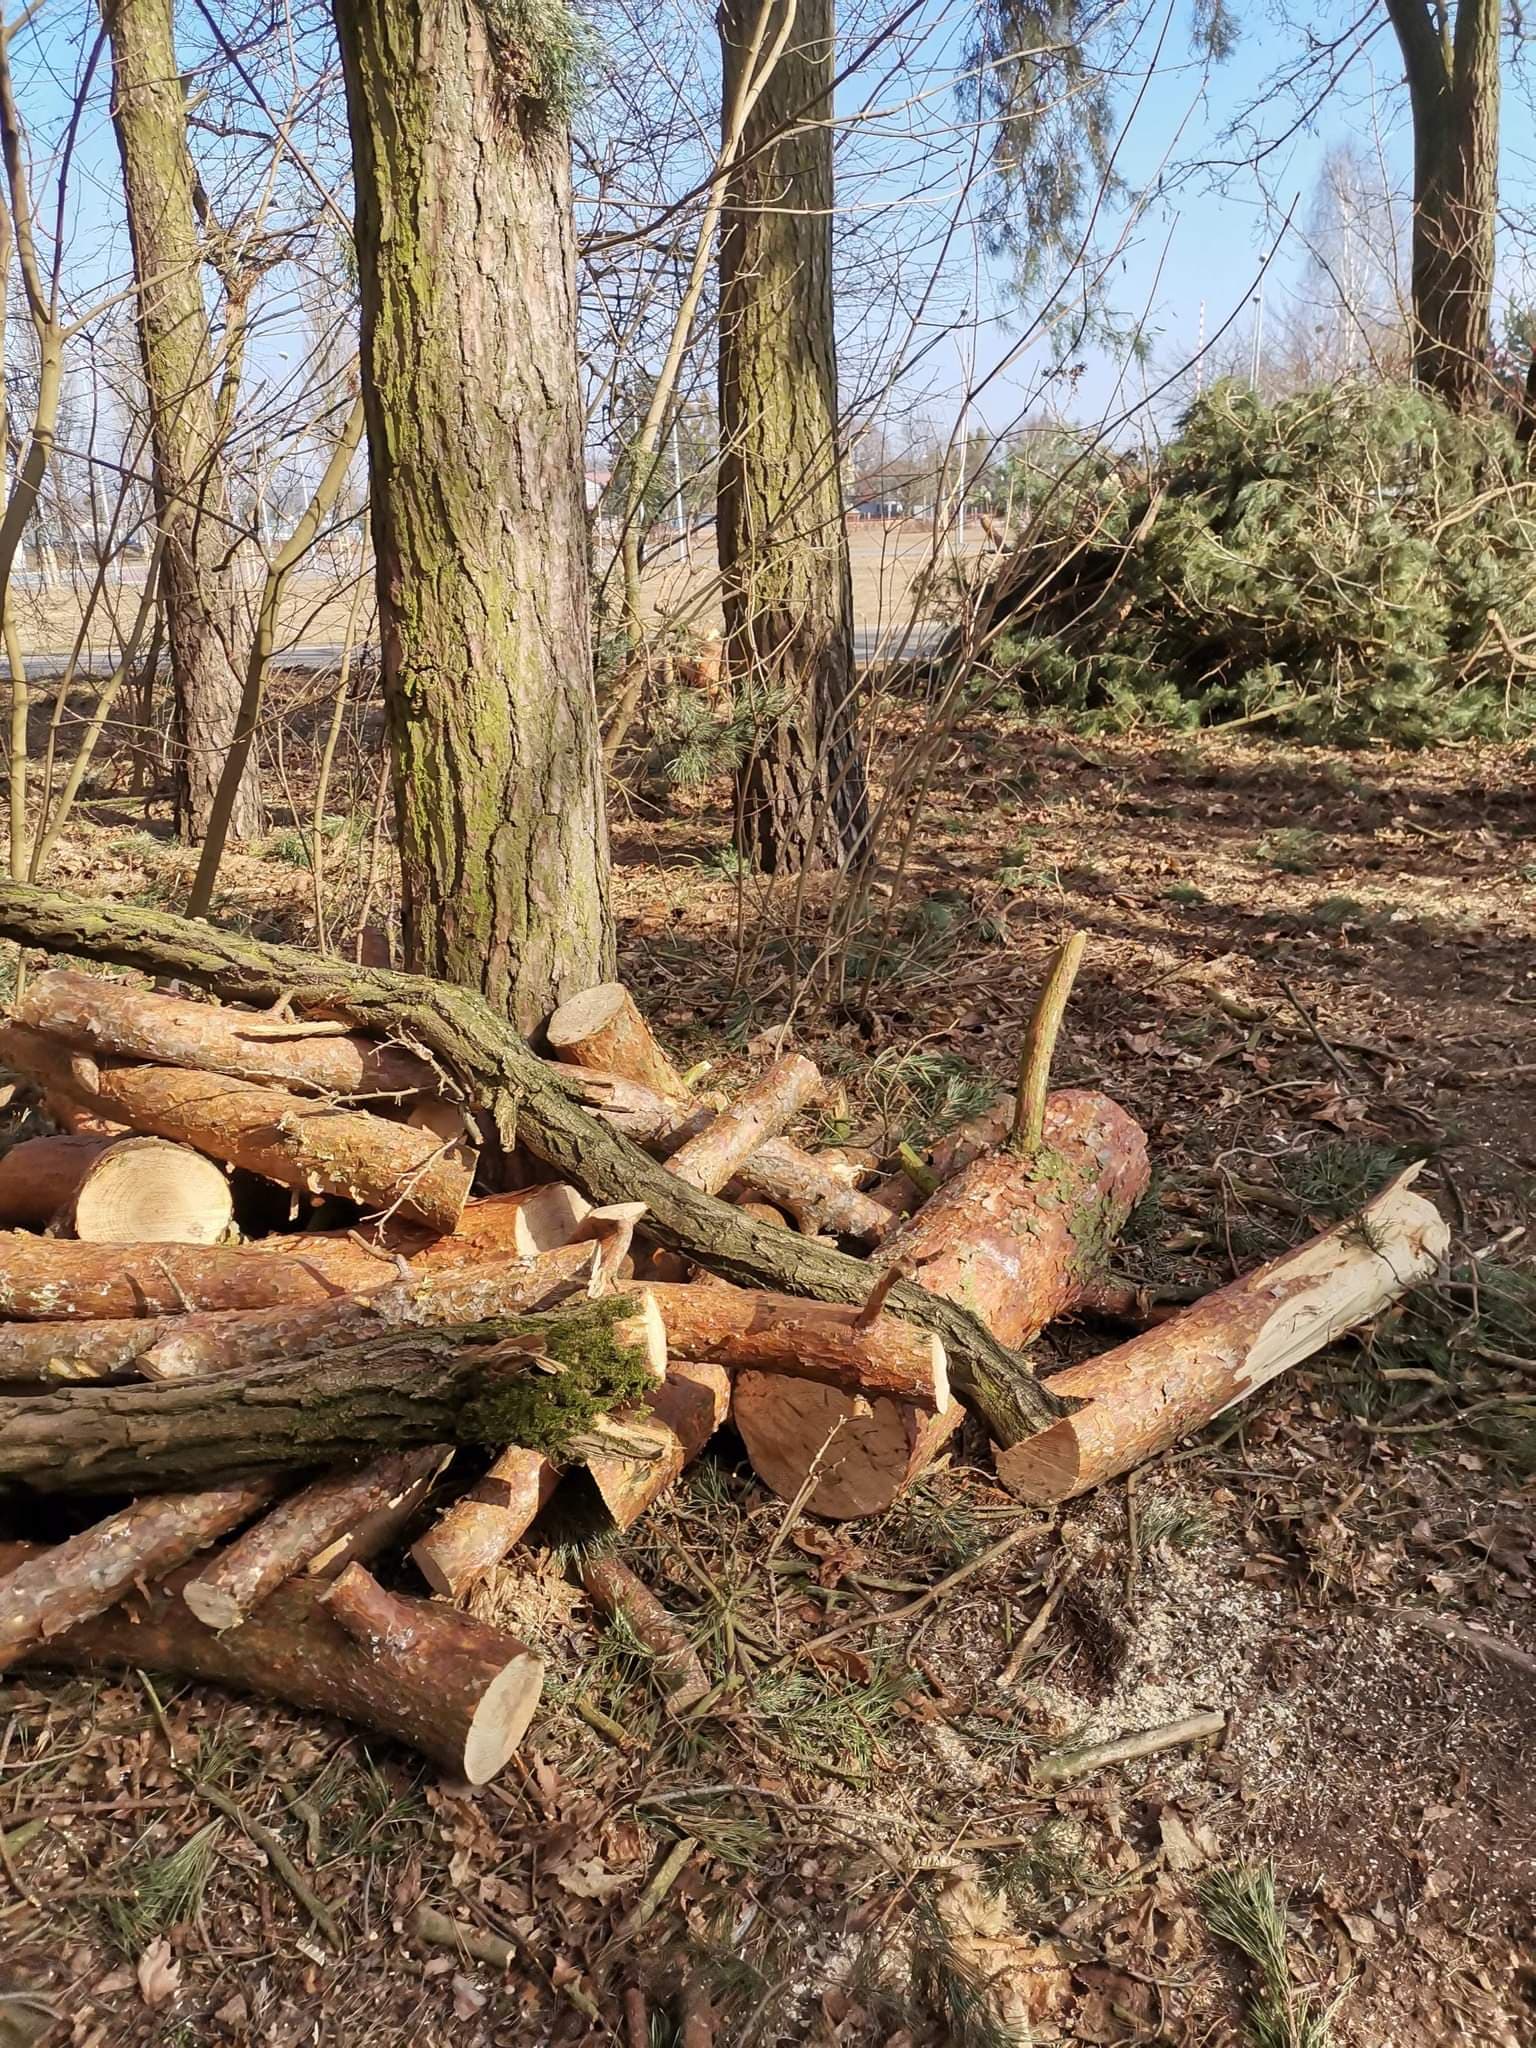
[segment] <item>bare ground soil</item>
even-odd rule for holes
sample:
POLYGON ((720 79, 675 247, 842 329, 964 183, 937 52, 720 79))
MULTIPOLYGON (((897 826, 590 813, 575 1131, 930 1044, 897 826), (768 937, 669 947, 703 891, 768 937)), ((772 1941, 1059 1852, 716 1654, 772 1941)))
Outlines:
MULTIPOLYGON (((1042 964, 1068 924, 1092 934, 1057 1077, 1106 1086, 1148 1126, 1159 1174, 1120 1263, 1152 1292, 1209 1288, 1337 1215, 1412 1157, 1458 1231, 1451 1282, 1123 1483, 1050 1516, 1023 1513, 995 1488, 978 1435, 885 1519, 839 1527, 790 1516, 759 1489, 725 1438, 623 1552, 688 1625, 723 1692, 703 1718, 665 1721, 636 1650, 596 1624, 562 1571, 558 1529, 480 1595, 550 1656, 547 1700, 517 1768, 477 1795, 336 1727, 199 1689, 112 1682, 12 1676, 0 1770, 0 2037, 94 2043, 672 2042, 937 2045, 1023 2037, 1200 2048, 1243 2041, 1255 1973, 1210 1931, 1201 1892, 1214 1870, 1272 1860, 1287 1900, 1291 1977, 1333 2010, 1336 2048, 1525 2048, 1536 2036, 1532 1375, 1536 1366, 1526 1220, 1536 1165, 1536 861, 1528 761, 1504 750, 1334 755, 1228 742, 1071 741, 1004 720, 977 720, 937 764, 932 799, 904 866, 892 853, 834 986, 808 982, 835 883, 778 891, 730 873, 722 791, 668 795, 636 779, 615 814, 624 971, 679 1054, 742 1072, 788 1031, 844 1090, 823 1128, 882 1147, 925 1138, 1008 1082, 1042 964), (1230 1715, 1222 1741, 1097 1771, 1046 1795, 1031 1770, 1042 1755, 1218 1707, 1230 1715), (201 1780, 276 1832, 342 1928, 332 1947, 241 1828, 200 1796, 201 1780), (414 1936, 423 1899, 513 1944, 507 1970, 414 1936), (1077 1575, 1011 1684, 1008 1664, 1044 1594, 1074 1560, 1077 1575), (916 1615, 880 1618, 940 1586, 916 1615)), ((98 811, 60 853, 72 885, 174 902, 187 860, 119 812, 98 811)), ((231 860, 228 907, 262 930, 307 938, 309 875, 275 853, 231 860)), ((1040 1346, 1042 1369, 1123 1334, 1080 1323, 1040 1346)))

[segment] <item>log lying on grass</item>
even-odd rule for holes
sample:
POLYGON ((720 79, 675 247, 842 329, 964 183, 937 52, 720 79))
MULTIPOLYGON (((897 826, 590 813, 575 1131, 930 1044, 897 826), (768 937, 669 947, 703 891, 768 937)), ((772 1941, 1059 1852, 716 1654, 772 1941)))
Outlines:
POLYGON ((628 1297, 571 1304, 541 1315, 511 1316, 465 1326, 387 1331, 318 1358, 193 1379, 114 1386, 83 1384, 56 1392, 12 1395, 0 1402, 0 1481, 55 1490, 106 1490, 121 1484, 171 1486, 203 1483, 234 1471, 339 1463, 432 1442, 499 1444, 522 1440, 557 1452, 581 1441, 581 1429, 594 1412, 640 1400, 654 1382, 654 1364, 627 1334, 647 1319, 659 1331, 655 1306, 628 1297))
POLYGON ((146 1379, 167 1380, 252 1370, 266 1365, 320 1357, 395 1332, 474 1324, 512 1315, 550 1309, 575 1295, 592 1293, 600 1247, 587 1243, 565 1246, 532 1259, 497 1258, 395 1281, 384 1287, 301 1308, 163 1319, 134 1362, 146 1379))
POLYGON ((60 1544, 28 1558, 0 1580, 0 1671, 43 1640, 106 1611, 138 1584, 155 1580, 244 1522, 272 1499, 276 1481, 260 1479, 237 1482, 192 1494, 165 1494, 143 1498, 60 1544))
POLYGON ((791 1296, 737 1288, 724 1284, 646 1283, 661 1313, 670 1358, 713 1361, 733 1371, 746 1368, 783 1373, 867 1397, 886 1396, 932 1410, 949 1406, 950 1394, 944 1348, 938 1337, 886 1312, 867 1319, 863 1308, 814 1302, 791 1296))
POLYGON ((86 1166, 60 1220, 77 1240, 103 1244, 170 1243, 217 1245, 232 1236, 235 1206, 228 1177, 213 1161, 185 1146, 154 1137, 129 1137, 110 1144, 86 1166))
POLYGON ((441 1089, 443 1076, 433 1065, 404 1049, 332 1024, 288 1021, 250 1011, 192 1001, 75 971, 51 969, 32 978, 11 1013, 16 1024, 102 1056, 201 1070, 339 1097, 396 1096, 441 1089))
MULTIPOLYGON (((513 1637, 441 1604, 384 1593, 360 1566, 351 1565, 333 1585, 298 1578, 277 1589, 246 1622, 218 1634, 199 1622, 184 1603, 179 1576, 26 1652, 25 1662, 43 1667, 144 1669, 217 1684, 338 1717, 351 1725, 400 1741, 471 1784, 488 1782, 512 1756, 534 1712, 542 1686, 542 1662, 513 1637)), ((28 1552, 29 1546, 0 1546, 0 1570, 15 1566, 28 1552)))
POLYGON ((1043 1144, 1029 1156, 1004 1147, 973 1159, 882 1241, 876 1263, 899 1266, 923 1286, 971 1309, 1010 1347, 1028 1343, 1099 1277, 1105 1253, 1149 1182, 1146 1134, 1122 1108, 1101 1093, 1072 1089, 1058 1092, 1045 1104, 1043 1144))
MULTIPOLYGON (((399 1273, 395 1260, 379 1257, 353 1238, 309 1236, 265 1243, 269 1247, 102 1246, 0 1232, 0 1316, 21 1321, 65 1322, 167 1315, 196 1310, 253 1310, 315 1303, 387 1282, 399 1273)), ((0 1326, 0 1379, 19 1377, 8 1362, 8 1342, 26 1335, 0 1326)))
POLYGON ((452 1230, 468 1196, 472 1176, 463 1164, 445 1155, 433 1134, 359 1110, 349 1110, 214 1073, 150 1064, 98 1065, 91 1056, 17 1026, 0 1026, 0 1063, 142 1132, 173 1140, 297 1190, 340 1195, 438 1231, 452 1230))
POLYGON ((236 1626, 281 1584, 305 1569, 366 1519, 393 1508, 424 1479, 428 1483, 441 1472, 453 1454, 449 1446, 429 1445, 414 1451, 388 1454, 361 1467, 328 1474, 285 1499, 181 1587, 186 1604, 204 1625, 220 1630, 236 1626))
MULTIPOLYGON (((0 880, 0 935, 34 947, 195 980, 227 1000, 259 1004, 287 997, 297 1011, 320 1012, 383 1038, 405 1038, 439 1063, 461 1095, 488 1115, 503 1146, 514 1141, 597 1202, 644 1200, 650 1235, 738 1283, 762 1285, 831 1301, 862 1303, 870 1289, 867 1264, 783 1230, 752 1222, 726 1204, 700 1194, 585 1111, 509 1026, 473 992, 425 979, 323 959, 162 912, 90 903, 22 883, 0 880)), ((1026 1364, 963 1308, 901 1280, 890 1295, 889 1307, 942 1337, 954 1385, 980 1409, 995 1440, 1010 1443, 1053 1420, 1063 1405, 1044 1391, 1026 1364)))
POLYGON ((582 1586, 595 1607, 610 1620, 620 1616, 636 1638, 653 1656, 652 1670, 670 1713, 678 1716, 699 1702, 711 1688, 700 1658, 685 1632, 651 1590, 618 1559, 604 1554, 584 1556, 578 1571, 582 1586))
POLYGON ((1433 1205, 1410 1189, 1416 1166, 1369 1202, 1361 1213, 1111 1351, 1054 1375, 1051 1388, 1087 1403, 1048 1429, 997 1454, 997 1475, 1016 1498, 1041 1505, 1067 1499, 1140 1464, 1378 1312, 1436 1270, 1449 1242, 1449 1228, 1433 1205))
POLYGON ((881 1514, 919 1477, 958 1428, 964 1413, 958 1401, 932 1411, 882 1397, 871 1400, 830 1387, 774 1374, 746 1371, 736 1376, 731 1413, 755 1473, 780 1499, 796 1500, 815 1475, 803 1504, 812 1512, 835 1520, 881 1514))

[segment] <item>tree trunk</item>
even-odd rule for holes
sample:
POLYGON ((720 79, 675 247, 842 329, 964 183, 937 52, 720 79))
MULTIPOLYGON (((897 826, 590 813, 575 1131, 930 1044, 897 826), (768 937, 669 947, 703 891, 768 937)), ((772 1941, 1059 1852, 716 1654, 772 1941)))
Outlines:
POLYGON ((603 979, 611 964, 608 869, 590 639, 568 135, 563 115, 527 91, 538 48, 492 41, 498 13, 471 0, 336 0, 353 148, 362 340, 383 674, 401 847, 405 946, 411 964, 481 990, 495 1008, 529 1030, 567 997, 603 979))
MULTIPOLYGON (((387 1594, 354 1564, 333 1585, 293 1580, 268 1597, 259 1612, 240 1626, 216 1634, 192 1616, 175 1577, 117 1609, 59 1635, 28 1653, 26 1662, 44 1667, 145 1669, 213 1683, 335 1716, 353 1725, 401 1741, 472 1784, 486 1781, 510 1757, 534 1712, 542 1685, 542 1662, 512 1637, 436 1603, 387 1594)), ((28 1546, 0 1546, 0 1569, 17 1564, 28 1546)))
MULTIPOLYGON (((460 1092, 491 1120, 505 1149, 516 1142, 599 1203, 645 1200, 648 1235, 732 1280, 830 1301, 863 1304, 870 1293, 870 1265, 781 1229, 754 1222, 731 1206, 691 1188, 573 1102, 564 1082, 472 991, 408 975, 349 965, 161 912, 95 903, 0 878, 0 936, 42 949, 190 979, 229 1001, 267 1004, 286 994, 298 1010, 334 1016, 382 1038, 405 1038, 439 1061, 460 1092)), ((997 1442, 1011 1443, 1054 1420, 1066 1407, 1041 1387, 1023 1359, 1002 1344, 967 1310, 904 1279, 890 1287, 886 1307, 941 1337, 954 1387, 978 1407, 997 1442)), ((171 1298, 160 1306, 85 1309, 86 1314, 172 1312, 179 1304, 171 1298)), ((200 1253, 201 1258, 273 1264, 270 1253, 200 1253)), ((14 1240, 0 1247, 0 1273, 13 1254, 14 1240)), ((78 1306, 43 1310, 53 1318, 83 1311, 78 1306)), ((53 1245, 44 1252, 87 1249, 53 1245)))
POLYGON ((1460 412, 1486 405, 1490 388, 1489 345, 1494 272, 1500 108, 1500 0, 1459 0, 1453 27, 1443 26, 1425 0, 1388 0, 1409 86, 1414 138, 1412 269, 1413 368, 1416 381, 1460 412))
MULTIPOLYGON (((833 133, 830 117, 834 61, 831 0, 799 0, 792 34, 747 118, 740 153, 729 174, 720 248, 718 547, 731 688, 753 713, 755 738, 737 779, 737 846, 766 873, 843 866, 857 855, 869 828, 868 798, 855 709, 851 583, 841 481, 832 279, 833 133)), ((723 105, 732 108, 754 56, 774 44, 774 23, 793 0, 725 0, 719 13, 723 105), (761 5, 770 8, 768 33, 756 34, 761 5)))
POLYGON ((622 1320, 640 1305, 630 1298, 620 1302, 585 1302, 543 1315, 506 1317, 465 1326, 391 1331, 336 1350, 325 1357, 196 1379, 118 1386, 82 1384, 61 1392, 11 1396, 0 1403, 0 1482, 27 1483, 40 1490, 103 1490, 119 1484, 161 1488, 209 1483, 229 1473, 367 1459, 383 1451, 440 1442, 498 1444, 521 1439, 557 1454, 576 1441, 592 1411, 644 1397, 654 1381, 654 1367, 625 1342, 622 1320), (564 1363, 563 1372, 539 1371, 536 1361, 564 1363))
MULTIPOLYGON (((176 51, 171 0, 103 0, 103 18, 111 44, 114 80, 112 113, 123 167, 125 200, 138 288, 137 321, 148 405, 153 491, 163 546, 159 577, 171 652, 175 813, 179 836, 194 842, 206 829, 222 765, 236 735, 242 684, 234 641, 238 630, 231 557, 233 550, 216 403, 217 372, 202 278, 203 250, 194 207, 196 175, 188 143, 185 93, 176 51)), ((259 788, 253 762, 243 780, 230 826, 233 839, 252 838, 261 830, 259 788)))

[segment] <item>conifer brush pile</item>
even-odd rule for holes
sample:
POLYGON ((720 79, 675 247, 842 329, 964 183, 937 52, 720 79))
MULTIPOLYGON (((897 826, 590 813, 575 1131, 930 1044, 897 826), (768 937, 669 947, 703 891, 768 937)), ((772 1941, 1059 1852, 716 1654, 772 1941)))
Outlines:
MULTIPOLYGON (((480 1782, 502 1768, 524 1734, 540 1693, 539 1659, 458 1605, 549 1513, 587 1542, 627 1529, 732 1422, 760 1480, 813 1514, 881 1512, 952 1439, 961 1359, 934 1328, 978 1329, 1012 1360, 1035 1423, 1018 1429, 968 1381, 965 1393, 997 1440, 998 1474, 1020 1499, 1049 1504, 1101 1482, 1174 1441, 1435 1270, 1447 1232, 1405 1177, 1327 1234, 1040 1390, 1020 1354, 1053 1319, 1097 1299, 1117 1234, 1149 1181, 1146 1135, 1117 1103, 1087 1089, 1048 1090, 1049 1062, 1082 950, 1074 937, 1059 954, 1022 1049, 1016 1103, 882 1174, 881 1161, 785 1136, 823 1093, 816 1065, 785 1052, 731 1099, 699 1092, 617 983, 584 992, 548 1020, 550 1061, 522 1082, 526 1116, 514 1124, 498 1085, 476 1097, 422 1039, 370 1035, 341 1006, 282 1002, 267 1011, 73 971, 37 973, 0 1037, 0 1063, 35 1089, 56 1133, 27 1138, 0 1161, 0 1481, 27 1536, 26 1503, 44 1491, 84 1497, 84 1527, 55 1546, 0 1552, 0 1666, 121 1664, 171 1670, 334 1712, 480 1782), (580 1175, 551 1171, 553 1114, 541 1123, 526 1091, 548 1083, 662 1161, 600 1145, 580 1175), (856 1300, 817 1298, 863 1259, 856 1300), (737 1247, 731 1213, 752 1217, 759 1236, 737 1247), (657 1222, 671 1188, 689 1227, 657 1222), (613 1157, 651 1199, 624 1199, 613 1157)), ((674 1712, 703 1696, 693 1647, 639 1581, 587 1551, 575 1570, 600 1609, 639 1634, 674 1712)), ((164 918, 161 948, 207 930, 164 918)))

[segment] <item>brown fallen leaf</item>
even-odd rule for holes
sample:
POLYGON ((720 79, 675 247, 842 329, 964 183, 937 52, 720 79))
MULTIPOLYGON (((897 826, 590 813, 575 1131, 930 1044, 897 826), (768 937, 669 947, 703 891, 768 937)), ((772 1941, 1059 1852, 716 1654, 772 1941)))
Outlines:
POLYGON ((136 1967, 136 1977, 141 1996, 145 2004, 153 2008, 168 2002, 179 1988, 180 1963, 173 1958, 169 1941, 163 1936, 152 1941, 139 1958, 136 1967))

